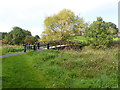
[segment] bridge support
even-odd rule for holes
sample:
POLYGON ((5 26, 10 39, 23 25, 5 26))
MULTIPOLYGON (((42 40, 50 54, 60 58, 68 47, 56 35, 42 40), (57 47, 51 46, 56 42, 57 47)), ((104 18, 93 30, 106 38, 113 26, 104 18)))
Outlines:
POLYGON ((49 43, 47 43, 47 49, 49 49, 49 43))
POLYGON ((26 52, 26 44, 24 44, 24 52, 26 52))
POLYGON ((34 52, 35 50, 35 43, 34 45, 34 52))
POLYGON ((39 50, 39 41, 37 44, 39 50))

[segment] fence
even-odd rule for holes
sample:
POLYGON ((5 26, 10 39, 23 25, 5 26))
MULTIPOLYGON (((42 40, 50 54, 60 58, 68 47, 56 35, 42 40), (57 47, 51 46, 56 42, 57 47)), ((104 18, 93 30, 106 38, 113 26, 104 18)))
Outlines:
POLYGON ((26 50, 31 50, 32 48, 35 52, 35 50, 39 50, 41 48, 48 49, 52 48, 53 49, 81 49, 82 47, 82 42, 78 41, 68 41, 62 40, 64 41, 60 40, 56 40, 58 41, 41 41, 31 45, 29 44, 24 44, 24 52, 26 52, 26 50))

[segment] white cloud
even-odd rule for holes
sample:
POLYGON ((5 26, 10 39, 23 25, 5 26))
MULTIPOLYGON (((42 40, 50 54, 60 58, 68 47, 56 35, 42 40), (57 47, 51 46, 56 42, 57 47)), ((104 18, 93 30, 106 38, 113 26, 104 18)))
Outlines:
POLYGON ((43 30, 43 29, 39 27, 35 27, 34 29, 34 27, 30 29, 33 36, 38 35, 40 36, 43 30), (38 32, 39 32, 39 33, 38 34, 38 32))
MULTIPOLYGON (((33 35, 38 34, 40 35, 43 29, 43 23, 44 19, 46 16, 50 16, 54 14, 59 12, 61 10, 65 8, 69 9, 76 13, 77 14, 87 15, 91 13, 89 12, 103 10, 107 7, 108 8, 110 7, 117 8, 117 4, 119 0, 0 0, 0 30, 2 30, 7 31, 7 32, 11 30, 11 27, 13 27, 13 25, 17 25, 22 28, 30 30, 33 34, 33 35)), ((95 19, 97 17, 96 15, 95 19)))
POLYGON ((8 32, 12 30, 12 26, 11 28, 12 25, 8 24, 0 24, 0 32, 8 32))

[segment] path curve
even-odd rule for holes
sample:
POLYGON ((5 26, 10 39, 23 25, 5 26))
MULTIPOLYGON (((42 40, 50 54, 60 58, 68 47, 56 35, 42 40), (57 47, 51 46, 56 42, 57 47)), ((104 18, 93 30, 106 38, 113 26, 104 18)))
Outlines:
MULTIPOLYGON (((0 55, 0 58, 8 57, 17 55, 22 54, 27 52, 17 52, 19 53, 13 53, 5 55, 0 55)), ((36 51, 41 51, 45 49, 40 49, 36 51)), ((26 51, 28 52, 30 51, 26 51)))

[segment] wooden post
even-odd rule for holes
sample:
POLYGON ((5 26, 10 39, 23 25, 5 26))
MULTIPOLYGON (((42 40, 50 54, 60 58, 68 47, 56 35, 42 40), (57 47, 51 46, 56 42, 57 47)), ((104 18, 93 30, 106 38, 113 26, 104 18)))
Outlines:
POLYGON ((78 46, 78 40, 77 43, 77 49, 79 49, 78 46))
POLYGON ((72 46, 72 42, 71 40, 71 44, 72 46))
POLYGON ((30 49, 32 49, 32 45, 30 45, 30 49))
POLYGON ((39 42, 37 43, 38 45, 37 44, 38 48, 39 50, 39 42))
POLYGON ((47 49, 49 49, 49 43, 47 43, 47 49))
POLYGON ((26 52, 26 44, 24 44, 24 52, 26 52))
POLYGON ((65 44, 65 39, 64 41, 64 46, 65 44))
POLYGON ((30 50, 30 44, 28 44, 28 50, 30 50))
POLYGON ((35 50, 35 43, 34 45, 34 52, 35 50))
POLYGON ((61 47, 61 39, 60 41, 60 49, 61 47))
POLYGON ((55 45, 55 50, 56 48, 56 41, 54 41, 55 45))
POLYGON ((70 48, 69 43, 69 39, 68 42, 68 50, 70 48))

